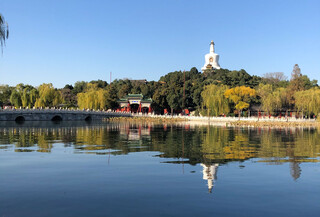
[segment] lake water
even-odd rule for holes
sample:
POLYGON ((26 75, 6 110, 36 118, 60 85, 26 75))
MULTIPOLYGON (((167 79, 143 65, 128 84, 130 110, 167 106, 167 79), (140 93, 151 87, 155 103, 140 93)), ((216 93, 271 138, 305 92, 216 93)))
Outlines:
POLYGON ((132 124, 126 123, 98 123, 66 122, 57 123, 45 122, 17 124, 2 122, 0 126, 0 217, 13 217, 28 216, 32 217, 59 216, 140 216, 234 216, 253 217, 276 216, 283 217, 320 216, 320 135, 317 129, 299 129, 237 128, 179 125, 132 124))

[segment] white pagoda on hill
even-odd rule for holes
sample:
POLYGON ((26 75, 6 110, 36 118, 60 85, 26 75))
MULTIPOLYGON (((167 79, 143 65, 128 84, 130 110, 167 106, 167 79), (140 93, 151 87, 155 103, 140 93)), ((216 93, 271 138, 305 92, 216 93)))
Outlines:
POLYGON ((205 63, 203 67, 200 69, 203 71, 209 69, 220 69, 219 60, 219 55, 215 53, 214 52, 214 45, 215 45, 213 41, 211 41, 210 48, 210 53, 206 54, 205 57, 205 63))

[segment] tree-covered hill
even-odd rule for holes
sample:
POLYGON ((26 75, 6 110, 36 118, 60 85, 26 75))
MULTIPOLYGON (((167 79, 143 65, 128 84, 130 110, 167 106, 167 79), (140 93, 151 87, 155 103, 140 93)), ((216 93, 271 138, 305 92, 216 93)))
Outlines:
POLYGON ((237 114, 253 106, 259 107, 260 110, 270 113, 274 113, 285 110, 295 110, 317 115, 316 110, 310 108, 316 106, 319 89, 316 80, 310 80, 306 75, 302 75, 299 66, 295 65, 290 81, 283 74, 278 72, 265 74, 263 77, 248 74, 244 69, 231 71, 227 69, 207 70, 203 73, 200 72, 194 67, 187 71, 179 71, 171 72, 163 76, 157 81, 136 80, 122 79, 114 80, 110 85, 106 81, 98 80, 88 82, 84 81, 79 81, 74 84, 66 84, 64 88, 54 88, 52 84, 42 84, 37 87, 22 84, 12 87, 5 85, 0 85, 0 106, 31 107, 76 107, 88 109, 117 109, 117 100, 128 94, 143 94, 145 98, 152 98, 152 107, 155 112, 161 114, 165 110, 173 112, 180 112, 185 109, 192 111, 196 111, 196 114, 220 115, 237 114), (309 105, 300 105, 299 99, 303 96, 308 99, 307 93, 311 96, 309 105), (222 110, 216 107, 222 106, 222 110))

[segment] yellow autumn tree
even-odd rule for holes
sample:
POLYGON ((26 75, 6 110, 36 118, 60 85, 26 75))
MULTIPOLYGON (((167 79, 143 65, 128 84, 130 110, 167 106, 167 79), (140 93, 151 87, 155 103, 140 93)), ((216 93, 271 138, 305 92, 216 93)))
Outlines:
POLYGON ((249 87, 243 86, 240 86, 226 90, 224 94, 226 98, 231 100, 235 105, 235 109, 238 111, 239 115, 239 120, 243 109, 245 109, 249 108, 250 104, 249 105, 251 98, 252 98, 256 96, 256 91, 253 89, 249 87))

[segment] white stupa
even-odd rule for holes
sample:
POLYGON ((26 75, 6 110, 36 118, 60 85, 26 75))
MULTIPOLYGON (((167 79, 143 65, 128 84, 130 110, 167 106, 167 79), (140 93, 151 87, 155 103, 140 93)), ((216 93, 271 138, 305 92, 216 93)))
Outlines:
POLYGON ((219 55, 215 53, 214 52, 214 43, 215 42, 211 41, 210 48, 210 53, 206 54, 205 57, 205 62, 204 66, 200 69, 203 71, 207 69, 220 69, 219 60, 219 55))

